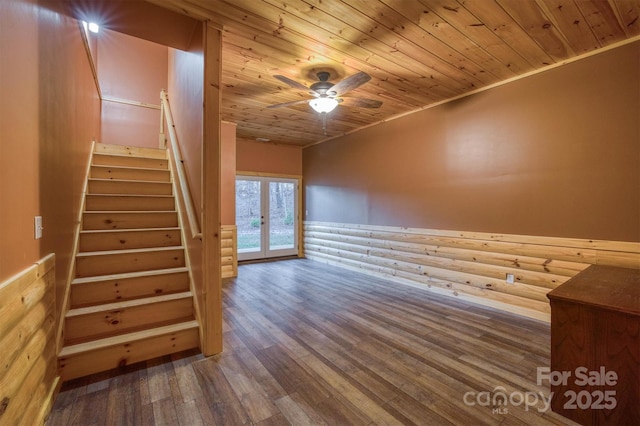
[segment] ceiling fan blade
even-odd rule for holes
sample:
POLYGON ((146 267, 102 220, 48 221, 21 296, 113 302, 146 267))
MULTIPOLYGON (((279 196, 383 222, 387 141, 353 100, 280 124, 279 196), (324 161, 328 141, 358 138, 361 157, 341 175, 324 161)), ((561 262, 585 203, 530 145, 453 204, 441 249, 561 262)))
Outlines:
POLYGON ((348 92, 356 88, 369 81, 371 78, 367 73, 363 72, 359 72, 354 74, 339 82, 328 90, 332 92, 336 92, 336 96, 339 96, 348 92))
POLYGON ((268 109, 277 108, 291 106, 304 103, 308 103, 309 100, 305 99, 306 100, 301 100, 288 102, 271 105, 267 106, 268 109))
POLYGON ((359 98, 343 97, 344 102, 343 105, 352 107, 373 108, 379 108, 383 104, 381 101, 363 98, 359 98))
POLYGON ((313 92, 311 89, 300 83, 285 76, 281 75, 274 75, 275 78, 288 85, 296 89, 298 89, 307 92, 313 92))

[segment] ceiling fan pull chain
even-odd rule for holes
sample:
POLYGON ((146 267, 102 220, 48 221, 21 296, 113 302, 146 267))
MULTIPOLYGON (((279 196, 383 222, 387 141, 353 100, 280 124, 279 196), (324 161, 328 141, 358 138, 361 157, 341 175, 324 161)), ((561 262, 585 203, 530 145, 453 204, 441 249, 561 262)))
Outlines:
POLYGON ((323 131, 323 135, 325 136, 327 135, 326 130, 326 123, 327 113, 325 112, 323 112, 321 113, 322 117, 323 131))

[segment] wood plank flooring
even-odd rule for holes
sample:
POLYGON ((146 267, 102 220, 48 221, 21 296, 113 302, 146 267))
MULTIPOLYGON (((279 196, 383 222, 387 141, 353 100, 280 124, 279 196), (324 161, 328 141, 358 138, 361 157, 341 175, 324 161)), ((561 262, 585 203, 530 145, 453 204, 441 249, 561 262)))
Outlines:
POLYGON ((225 352, 209 359, 192 352, 175 355, 68 382, 57 399, 47 425, 243 425, 371 425, 394 424, 439 425, 524 425, 571 424, 568 420, 549 411, 539 413, 542 403, 527 409, 524 404, 516 405, 527 392, 541 392, 548 398, 548 384, 536 385, 536 367, 549 366, 549 326, 545 324, 308 260, 241 265, 238 278, 224 282, 224 316, 225 352), (478 403, 478 395, 492 395, 502 389, 514 401, 498 410, 478 403))

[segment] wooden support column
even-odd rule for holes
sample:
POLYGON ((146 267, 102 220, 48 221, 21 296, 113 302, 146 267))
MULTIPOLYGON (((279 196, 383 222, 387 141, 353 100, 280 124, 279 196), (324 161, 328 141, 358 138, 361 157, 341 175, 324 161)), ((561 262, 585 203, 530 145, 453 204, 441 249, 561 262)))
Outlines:
POLYGON ((204 303, 202 315, 202 325, 203 329, 202 350, 205 357, 223 351, 222 320, 221 261, 220 179, 221 175, 221 131, 220 117, 221 43, 221 30, 208 23, 205 27, 204 64, 204 129, 202 153, 202 201, 203 205, 202 216, 203 258, 203 279, 204 283, 203 296, 204 303))

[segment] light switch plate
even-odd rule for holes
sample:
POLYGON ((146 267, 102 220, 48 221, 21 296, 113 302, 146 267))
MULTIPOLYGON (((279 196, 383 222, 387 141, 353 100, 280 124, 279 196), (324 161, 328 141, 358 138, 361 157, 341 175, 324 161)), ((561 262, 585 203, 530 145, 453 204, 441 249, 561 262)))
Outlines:
POLYGON ((42 238, 42 232, 43 228, 42 223, 42 216, 36 216, 34 221, 35 235, 35 239, 39 239, 42 238))

